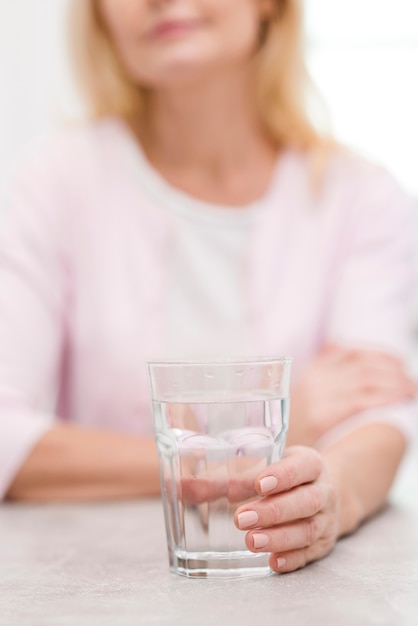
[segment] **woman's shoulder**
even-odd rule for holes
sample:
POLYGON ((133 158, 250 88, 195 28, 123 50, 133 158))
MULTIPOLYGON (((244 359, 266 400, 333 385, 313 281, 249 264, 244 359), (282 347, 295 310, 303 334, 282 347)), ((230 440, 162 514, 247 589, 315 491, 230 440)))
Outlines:
POLYGON ((324 185, 332 190, 336 190, 352 198, 359 198, 367 196, 383 195, 389 192, 399 195, 407 195, 404 191, 394 175, 383 165, 377 162, 373 161, 354 151, 343 146, 335 149, 330 156, 324 174, 324 185))
POLYGON ((386 187, 396 189, 402 194, 402 189, 395 176, 384 166, 342 145, 335 144, 329 147, 325 147, 310 151, 292 148, 288 148, 282 156, 281 162, 282 166, 278 171, 277 178, 282 174, 282 179, 291 181, 294 188, 294 182, 298 180, 298 187, 306 190, 309 196, 313 190, 315 196, 324 197, 330 193, 337 194, 339 193, 347 197, 363 195, 386 187))
POLYGON ((324 197, 329 206, 344 217, 343 222, 354 224, 364 229, 369 228, 375 232, 381 231, 396 232, 400 229, 407 230, 411 228, 413 217, 413 202, 411 197, 398 181, 395 175, 384 166, 345 148, 341 148, 335 151, 331 158, 325 175, 324 186, 324 197))
POLYGON ((97 156, 106 151, 112 152, 114 148, 114 143, 116 139, 121 137, 124 132, 122 121, 116 117, 109 116, 100 118, 88 120, 82 120, 67 124, 50 136, 49 144, 50 148, 65 155, 69 149, 71 156, 71 151, 97 156))
POLYGON ((109 117, 96 120, 75 122, 69 123, 61 128, 33 140, 20 151, 11 164, 10 171, 10 179, 30 177, 32 175, 38 176, 44 174, 53 182, 56 177, 75 178, 84 179, 94 170, 100 168, 101 164, 110 156, 115 154, 115 136, 121 132, 120 123, 114 118, 109 117))
POLYGON ((286 150, 285 159, 295 174, 295 170, 299 170, 300 176, 305 178, 309 184, 312 178, 326 186, 339 186, 343 187, 354 186, 359 189, 363 186, 369 187, 384 182, 400 187, 395 177, 386 167, 343 145, 335 144, 329 146, 320 147, 309 152, 305 150, 290 148, 286 150))
POLYGON ((414 218, 414 205, 411 197, 394 176, 386 167, 367 158, 343 146, 337 146, 330 151, 317 154, 310 154, 305 151, 288 151, 286 161, 287 166, 281 170, 286 172, 286 176, 281 181, 281 187, 292 201, 294 208, 292 215, 303 220, 315 216, 314 224, 332 224, 335 229, 348 228, 352 226, 376 228, 378 224, 383 228, 396 230, 401 223, 403 228, 409 228, 414 218))
POLYGON ((106 183, 118 169, 118 154, 116 133, 123 131, 118 129, 117 121, 111 118, 101 120, 72 124, 30 142, 20 153, 11 164, 3 180, 0 199, 0 211, 4 217, 5 213, 16 214, 17 209, 39 215, 42 213, 56 216, 74 212, 78 215, 97 202, 97 198, 106 198, 108 193, 106 183), (94 198, 96 202, 89 202, 94 198))
POLYGON ((320 149, 315 152, 288 148, 282 160, 282 167, 278 170, 276 187, 279 194, 284 192, 297 204, 309 209, 307 214, 311 214, 311 209, 321 207, 325 210, 314 213, 319 216, 328 213, 343 216, 351 213, 399 210, 400 206, 411 208, 411 199, 395 177, 386 167, 367 158, 343 146, 335 145, 329 148, 320 149))

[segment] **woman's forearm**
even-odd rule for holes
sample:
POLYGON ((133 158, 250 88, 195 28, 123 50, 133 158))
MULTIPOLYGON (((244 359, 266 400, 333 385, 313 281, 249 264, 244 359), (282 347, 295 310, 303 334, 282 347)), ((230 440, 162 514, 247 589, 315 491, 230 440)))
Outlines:
POLYGON ((88 430, 73 426, 57 425, 50 430, 38 443, 25 461, 10 487, 6 497, 13 500, 30 501, 66 501, 112 499, 146 496, 159 494, 158 462, 156 449, 153 439, 104 431, 88 430))
POLYGON ((389 490, 394 479, 398 467, 406 449, 406 440, 400 431, 391 425, 380 423, 366 425, 358 429, 327 449, 323 453, 328 469, 335 478, 340 496, 340 521, 339 536, 343 535, 353 531, 364 520, 376 512, 385 504, 389 490))

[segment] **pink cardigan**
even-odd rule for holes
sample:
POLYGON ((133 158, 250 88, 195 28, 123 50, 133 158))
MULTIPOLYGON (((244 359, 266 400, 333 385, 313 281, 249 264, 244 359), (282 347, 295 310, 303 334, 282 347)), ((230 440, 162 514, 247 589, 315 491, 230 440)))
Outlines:
MULTIPOLYGON (((0 244, 0 498, 30 450, 58 418, 85 426, 148 434, 153 431, 145 360, 165 355, 163 338, 167 321, 165 304, 170 258, 170 242, 175 235, 167 212, 156 206, 136 166, 134 141, 119 120, 108 119, 66 131, 26 161, 12 185, 6 208, 1 213, 0 244)), ((412 277, 410 213, 407 200, 388 173, 355 157, 341 154, 332 158, 320 196, 311 193, 306 155, 290 150, 280 158, 270 190, 266 193, 264 214, 253 234, 245 275, 252 354, 265 355, 289 354, 295 358, 295 376, 326 341, 373 346, 404 356, 408 350, 409 310, 412 277)), ((379 409, 377 419, 390 419, 407 431, 412 409, 406 406, 379 409)))

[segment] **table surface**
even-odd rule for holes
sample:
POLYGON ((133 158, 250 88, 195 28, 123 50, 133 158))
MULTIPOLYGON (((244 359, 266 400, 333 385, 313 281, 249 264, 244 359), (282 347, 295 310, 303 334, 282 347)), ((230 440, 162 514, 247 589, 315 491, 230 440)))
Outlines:
POLYGON ((342 539, 328 557, 295 573, 258 579, 228 580, 190 580, 169 573, 162 510, 158 500, 104 504, 70 505, 41 505, 7 504, 0 506, 0 626, 7 626, 97 626, 132 626, 162 624, 189 626, 224 625, 285 624, 289 626, 418 626, 418 453, 412 451, 405 463, 393 491, 392 502, 384 511, 363 526, 352 536, 342 539))

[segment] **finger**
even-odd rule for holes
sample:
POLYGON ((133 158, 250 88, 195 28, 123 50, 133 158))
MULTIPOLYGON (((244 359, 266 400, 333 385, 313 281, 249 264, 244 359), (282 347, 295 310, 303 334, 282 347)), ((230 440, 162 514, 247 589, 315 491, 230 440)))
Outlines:
POLYGON ((322 513, 293 523, 282 525, 274 528, 258 530, 258 529, 249 531, 245 538, 246 545, 249 550, 256 553, 261 552, 273 552, 280 553, 305 548, 315 543, 322 537, 325 532, 329 522, 328 515, 322 513))
MULTIPOLYGON (((340 352, 345 354, 346 360, 357 368, 360 367, 365 368, 361 374, 367 376, 367 371, 381 372, 382 374, 385 372, 396 379, 402 379, 409 383, 411 387, 411 393, 417 393, 413 391, 417 386, 416 382, 408 373, 403 360, 397 356, 377 349, 365 348, 352 348, 339 345, 340 352)), ((333 346, 336 344, 330 344, 333 346)))
POLYGON ((315 515, 327 505, 328 501, 328 491, 320 483, 316 482, 299 487, 284 493, 262 498, 256 502, 252 502, 239 508, 236 512, 235 517, 235 522, 238 528, 242 530, 253 528, 268 528, 293 521, 310 517, 315 515))
POLYGON ((387 386, 383 387, 378 386, 365 388, 361 391, 365 398, 369 396, 378 400, 382 398, 384 402, 386 400, 411 398, 414 394, 415 389, 407 384, 388 384, 387 386))
POLYGON ((250 474, 243 473, 241 476, 233 476, 229 477, 204 475, 200 476, 186 476, 182 477, 177 486, 178 496, 184 503, 191 504, 201 504, 205 502, 212 502, 220 498, 227 497, 230 503, 240 503, 258 496, 254 483, 255 476, 250 474))
POLYGON ((192 476, 182 478, 177 489, 179 500, 186 504, 201 504, 205 502, 211 502, 227 495, 227 485, 224 481, 218 480, 212 480, 205 477, 197 477, 192 476))
POLYGON ((365 410, 387 406, 401 402, 412 398, 413 396, 403 393, 398 390, 368 390, 360 393, 351 400, 351 409, 350 413, 351 415, 365 410))
POLYGON ((176 424, 178 428, 181 423, 183 431, 189 431, 194 433, 199 432, 200 428, 195 406, 189 404, 169 403, 166 410, 166 415, 167 421, 171 424, 176 424))
POLYGON ((358 368, 356 374, 358 385, 363 388, 395 388, 407 392, 416 389, 416 381, 412 380, 403 369, 394 369, 377 366, 364 365, 364 366, 358 368))
POLYGON ((257 491, 260 495, 269 495, 284 492, 303 484, 315 481, 319 476, 322 470, 322 463, 321 458, 318 452, 311 448, 303 446, 294 446, 287 449, 283 459, 270 465, 261 473, 257 477, 255 483, 257 491))
POLYGON ((391 355, 375 353, 369 354, 367 353, 353 360, 351 364, 360 366, 359 370, 360 374, 365 381, 369 380, 372 386, 377 378, 377 384, 403 384, 408 385, 413 388, 417 386, 416 382, 409 374, 403 361, 391 355))
POLYGON ((390 353, 374 349, 362 348, 349 348, 347 352, 350 359, 360 362, 367 363, 374 365, 379 365, 385 367, 396 368, 403 367, 403 363, 400 358, 390 353))
POLYGON ((410 399, 415 397, 417 393, 417 387, 416 383, 407 378, 402 374, 397 373, 393 375, 384 370, 379 371, 375 369, 374 370, 358 368, 352 363, 350 371, 345 371, 345 389, 340 390, 339 398, 345 397, 347 411, 345 412, 349 415, 362 410, 410 399))
POLYGON ((274 553, 270 556, 269 563, 271 569, 278 573, 289 573, 304 567, 309 563, 323 558, 329 554, 335 545, 334 543, 324 543, 320 541, 312 545, 302 549, 290 551, 282 553, 274 553))
POLYGON ((246 500, 251 499, 258 497, 258 495, 255 490, 254 480, 254 476, 245 476, 240 477, 232 477, 228 482, 227 495, 230 503, 241 503, 246 500))
POLYGON ((381 352, 377 350, 355 348, 332 342, 328 342, 320 351, 319 356, 323 356, 329 359, 333 359, 341 361, 352 362, 356 363, 357 365, 368 363, 372 365, 380 364, 381 366, 392 367, 399 367, 401 360, 388 353, 381 352))
POLYGON ((374 385, 370 385, 365 389, 377 390, 381 392, 402 397, 413 397, 417 394, 418 387, 417 383, 408 378, 403 376, 397 377, 379 377, 374 385))

